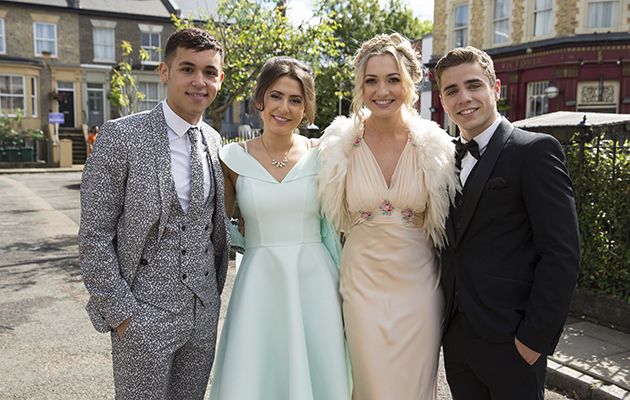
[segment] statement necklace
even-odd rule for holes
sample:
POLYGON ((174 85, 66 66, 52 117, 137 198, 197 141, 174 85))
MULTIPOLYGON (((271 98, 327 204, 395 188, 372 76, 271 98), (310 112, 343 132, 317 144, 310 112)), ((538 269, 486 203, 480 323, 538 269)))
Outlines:
POLYGON ((265 151, 271 159, 271 163, 274 167, 279 168, 283 168, 287 165, 288 161, 287 157, 292 147, 294 142, 294 138, 292 134, 292 140, 290 145, 288 149, 285 153, 283 159, 278 161, 273 158, 267 148, 261 135, 261 142, 265 151))

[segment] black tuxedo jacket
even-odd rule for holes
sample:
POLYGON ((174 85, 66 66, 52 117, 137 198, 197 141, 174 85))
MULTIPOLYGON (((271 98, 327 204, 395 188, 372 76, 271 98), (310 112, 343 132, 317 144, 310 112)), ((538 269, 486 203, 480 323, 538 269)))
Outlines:
POLYGON ((552 354, 561 334, 578 274, 580 254, 578 229, 572 185, 566 168, 564 154, 558 141, 550 135, 527 132, 515 127, 504 118, 471 173, 461 194, 455 200, 447 222, 448 246, 442 253, 442 284, 446 298, 445 329, 453 313, 454 302, 456 293, 459 304, 476 333, 491 342, 511 342, 515 336, 529 347, 543 354, 552 354))

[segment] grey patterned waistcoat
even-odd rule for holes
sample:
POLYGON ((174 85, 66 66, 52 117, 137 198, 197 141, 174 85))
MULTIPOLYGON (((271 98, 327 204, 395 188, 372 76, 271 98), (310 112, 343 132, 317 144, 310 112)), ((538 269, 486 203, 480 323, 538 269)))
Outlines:
POLYGON ((184 214, 177 197, 173 196, 169 217, 158 247, 154 236, 147 243, 131 288, 137 300, 157 306, 164 309, 177 312, 190 304, 194 294, 208 307, 218 296, 214 260, 214 248, 211 241, 212 225, 212 217, 214 210, 214 186, 211 186, 210 194, 205 206, 200 215, 199 210, 190 209, 188 214, 184 214))

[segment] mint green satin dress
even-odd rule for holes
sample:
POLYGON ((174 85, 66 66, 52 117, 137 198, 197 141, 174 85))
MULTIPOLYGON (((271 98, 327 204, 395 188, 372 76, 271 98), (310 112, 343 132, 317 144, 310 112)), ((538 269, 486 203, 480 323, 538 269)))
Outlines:
POLYGON ((330 250, 324 243, 332 237, 324 235, 317 192, 318 159, 316 150, 308 150, 281 183, 276 181, 258 162, 238 144, 229 144, 222 149, 221 158, 230 169, 239 175, 236 186, 236 196, 241 213, 245 220, 245 252, 234 285, 216 356, 210 400, 350 400, 350 392, 338 282, 338 269, 332 256, 339 248, 330 250))

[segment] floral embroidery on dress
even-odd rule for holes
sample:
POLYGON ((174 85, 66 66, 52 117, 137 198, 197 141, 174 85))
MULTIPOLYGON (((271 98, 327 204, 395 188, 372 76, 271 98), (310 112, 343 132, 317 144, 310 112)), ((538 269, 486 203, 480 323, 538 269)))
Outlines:
POLYGON ((355 147, 359 146, 362 140, 362 137, 358 136, 357 136, 354 141, 353 143, 353 147, 355 147))
POLYGON ((359 211, 360 217, 365 220, 368 221, 372 220, 374 217, 372 212, 368 211, 359 211))
POLYGON ((402 209, 401 213, 403 220, 410 223, 414 216, 414 212, 413 209, 409 208, 407 208, 403 210, 402 209))
POLYGON ((392 213, 394 209, 394 208, 390 201, 388 200, 384 200, 380 207, 379 207, 382 212, 382 215, 390 216, 392 213))

